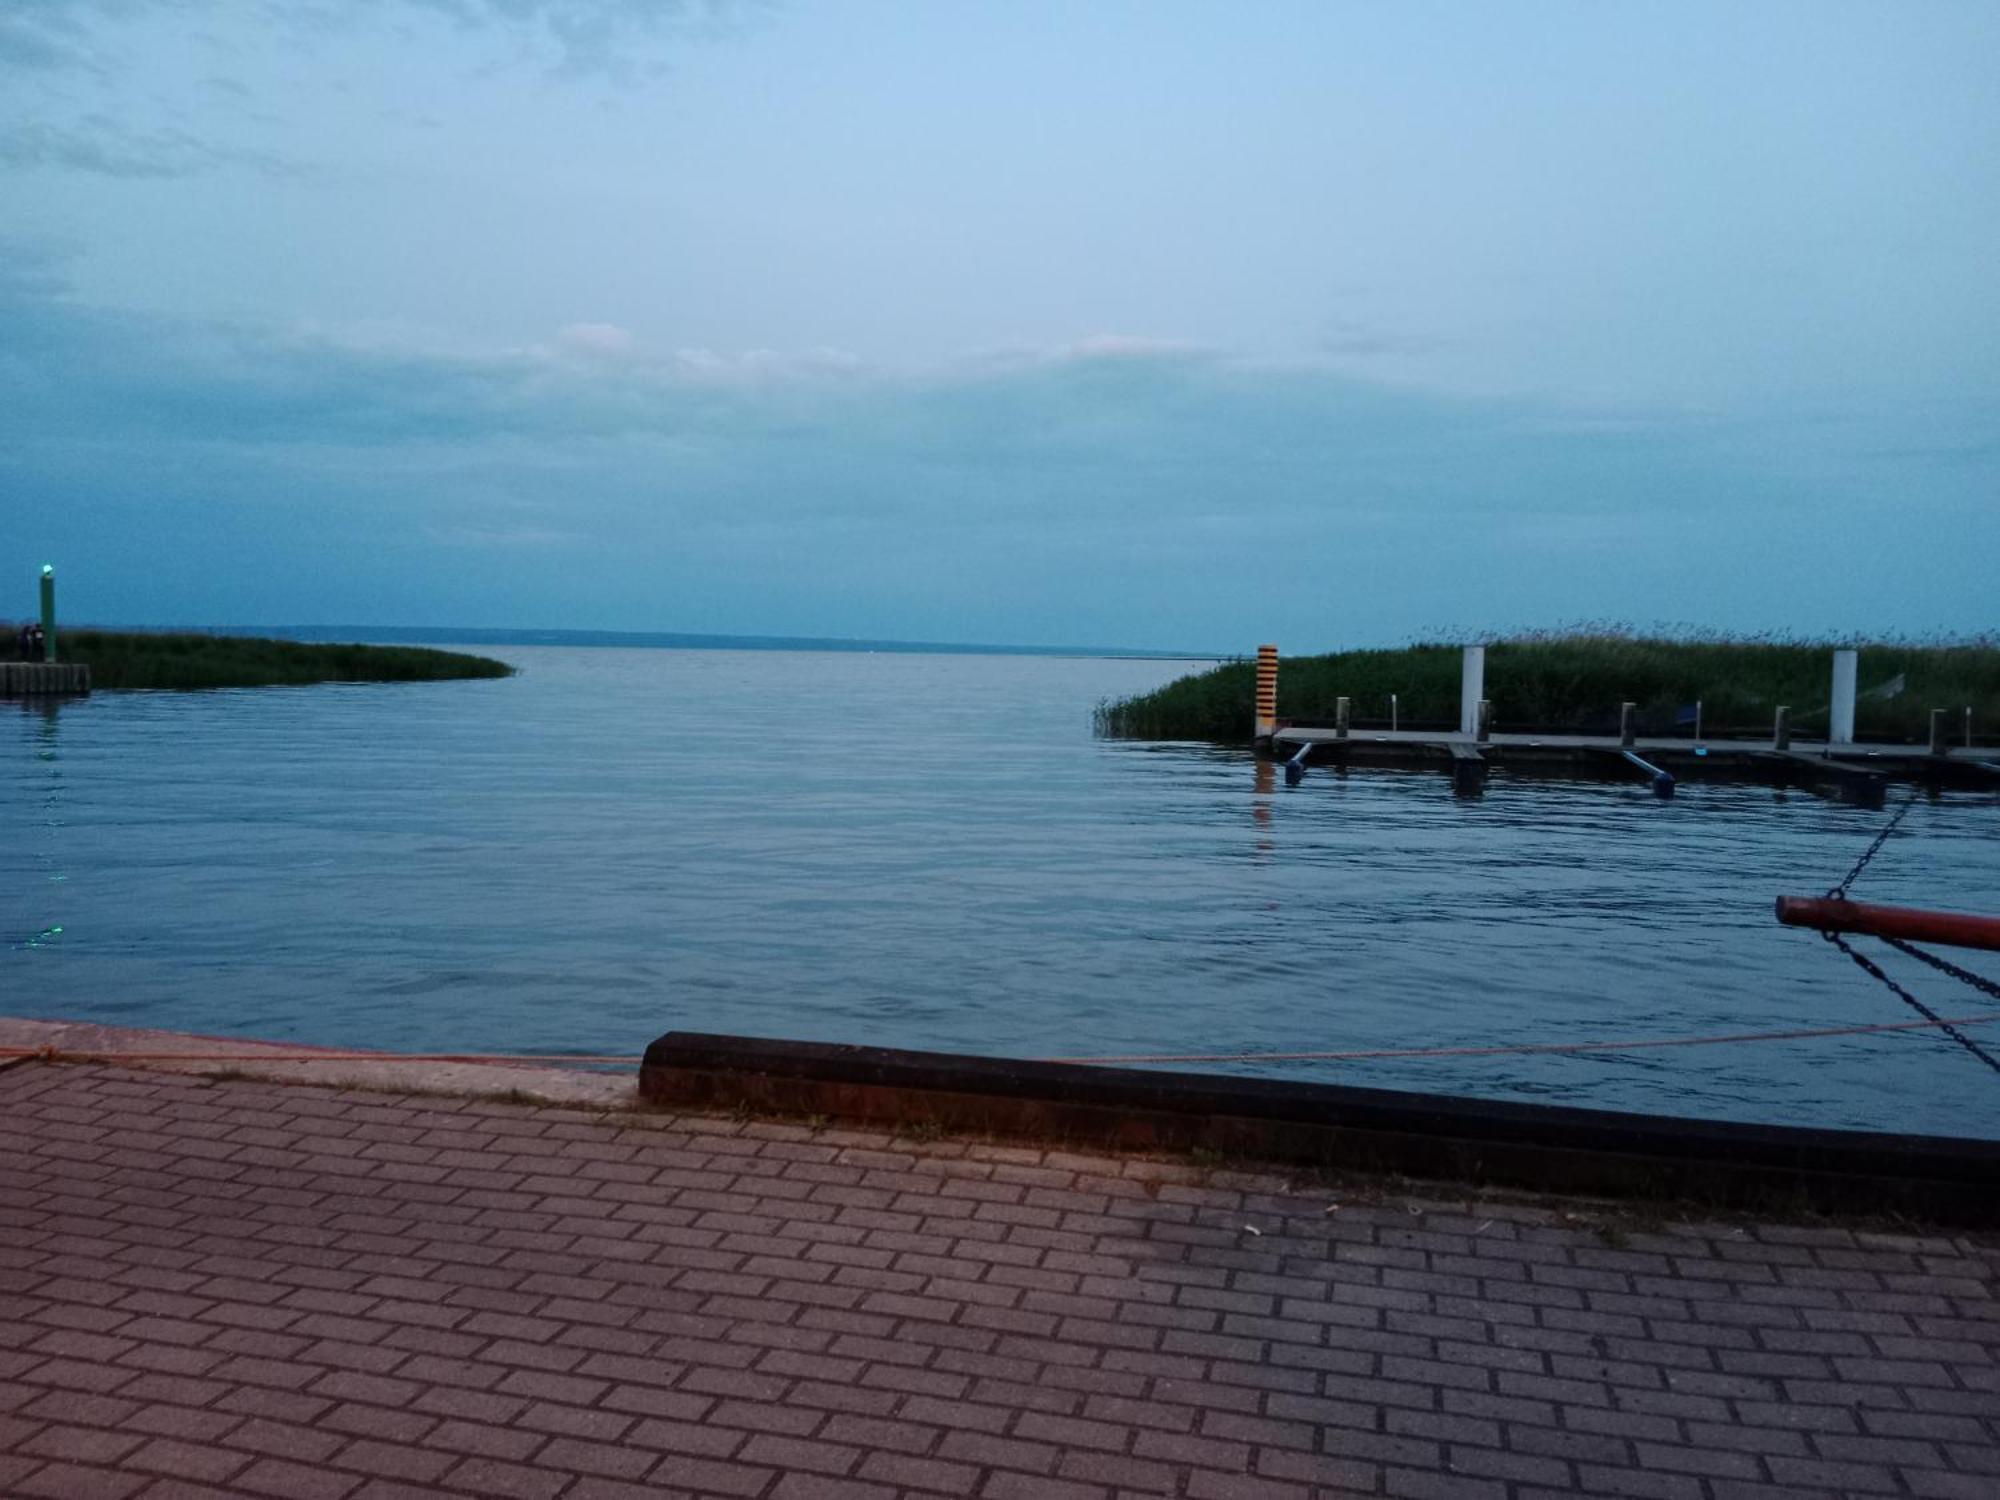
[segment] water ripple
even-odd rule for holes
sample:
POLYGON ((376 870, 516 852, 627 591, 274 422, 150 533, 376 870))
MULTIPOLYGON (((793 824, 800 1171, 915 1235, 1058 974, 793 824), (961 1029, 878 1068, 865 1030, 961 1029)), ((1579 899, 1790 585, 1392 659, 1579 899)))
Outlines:
MULTIPOLYGON (((1484 799, 1454 800, 1441 773, 1315 770, 1296 788, 1229 748, 1093 741, 1090 705, 1174 674, 1159 662, 519 648, 523 676, 504 682, 119 695, 0 713, 0 979, 7 1011, 335 1044, 424 1049, 633 1050, 673 1027, 1029 1055, 1354 1049, 1551 1042, 1902 1021, 1899 1003, 1816 940, 1771 921, 1773 895, 1822 889, 1865 845, 1882 816, 1756 785, 1686 783, 1670 803, 1631 783, 1494 777, 1484 799)), ((2000 1086, 1946 1038, 1918 1032, 1670 1052, 1234 1066, 1244 1072, 1763 1120, 2000 1136, 2000 1086)), ((2000 911, 2000 796, 1956 795, 1919 805, 1863 882, 1874 899, 2000 911)), ((1946 1012, 1978 1010, 1980 998, 1898 958, 1891 971, 1946 1012)))

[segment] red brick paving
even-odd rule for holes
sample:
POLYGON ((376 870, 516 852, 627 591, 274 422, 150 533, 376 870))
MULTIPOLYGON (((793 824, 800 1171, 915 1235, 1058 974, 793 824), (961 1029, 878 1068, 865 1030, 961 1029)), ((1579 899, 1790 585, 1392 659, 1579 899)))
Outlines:
POLYGON ((1342 1203, 1271 1179, 1203 1175, 1179 1164, 706 1119, 600 1113, 32 1063, 0 1071, 0 1494, 28 1497, 384 1500, 424 1495, 602 1500, 697 1496, 838 1500, 930 1495, 1057 1500, 1167 1494, 1198 1500, 1289 1500, 1351 1494, 1498 1500, 1577 1494, 1711 1500, 1846 1495, 2000 1497, 2000 1249, 1962 1237, 1879 1235, 1821 1226, 1686 1224, 1608 1238, 1550 1206, 1342 1203))

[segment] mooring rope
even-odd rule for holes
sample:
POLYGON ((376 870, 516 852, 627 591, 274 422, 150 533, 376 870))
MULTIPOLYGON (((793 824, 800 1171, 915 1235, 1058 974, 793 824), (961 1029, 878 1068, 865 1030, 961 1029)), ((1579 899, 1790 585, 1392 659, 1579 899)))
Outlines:
MULTIPOLYGON (((1584 1042, 1298 1052, 1196 1054, 1150 1054, 1048 1057, 1038 1061, 1105 1065, 1178 1062, 1357 1061, 1416 1058, 1523 1055, 1634 1050, 1773 1041, 1802 1040, 2000 1023, 2000 1010, 1975 1015, 1914 1021, 1761 1032, 1584 1042)), ((327 1050, 253 1053, 222 1051, 75 1049, 47 1045, 36 1047, 0 1046, 0 1059, 76 1063, 168 1062, 237 1065, 348 1062, 582 1066, 635 1065, 644 1060, 638 1055, 403 1053, 327 1050)))
POLYGON ((1410 1058, 1522 1055, 1634 1050, 1739 1043, 1815 1039, 2000 1022, 2000 1011, 1971 1016, 1824 1028, 1615 1041, 1339 1051, 1202 1054, 1167 1054, 1052 1057, 1042 1061, 1097 1064, 1186 1063, 1271 1061, 1350 1061, 1410 1058))
POLYGON ((0 1047, 0 1059, 25 1058, 69 1062, 204 1062, 242 1064, 332 1062, 411 1062, 463 1064, 636 1065, 644 1060, 640 1055, 402 1053, 326 1049, 301 1052, 73 1049, 47 1045, 38 1047, 0 1047))

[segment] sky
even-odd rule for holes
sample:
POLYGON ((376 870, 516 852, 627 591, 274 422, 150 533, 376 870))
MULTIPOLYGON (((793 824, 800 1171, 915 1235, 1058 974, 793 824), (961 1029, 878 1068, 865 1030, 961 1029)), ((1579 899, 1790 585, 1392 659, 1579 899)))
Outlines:
POLYGON ((1976 3, 1185 3, 1156 0, 8 0, 0 20, 0 617, 30 613, 37 565, 56 563, 66 618, 112 624, 361 624, 759 633, 1208 650, 1325 649, 1590 621, 1820 635, 1992 630, 2000 504, 2000 5, 1976 3))

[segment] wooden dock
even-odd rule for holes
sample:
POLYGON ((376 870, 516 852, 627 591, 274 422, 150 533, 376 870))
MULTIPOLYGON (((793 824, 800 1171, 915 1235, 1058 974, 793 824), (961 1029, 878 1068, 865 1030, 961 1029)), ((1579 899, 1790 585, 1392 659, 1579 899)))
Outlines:
POLYGON ((13 698, 82 695, 90 692, 90 674, 88 665, 82 663, 0 662, 0 698, 13 698))
POLYGON ((1795 740, 1783 750, 1769 740, 1695 740, 1684 737, 1506 733, 1494 732, 1484 737, 1436 730, 1343 730, 1338 727, 1282 727, 1269 736, 1269 752, 1281 759, 1297 759, 1301 765, 1429 767, 1448 773, 1460 795, 1477 795, 1491 766, 1542 774, 1585 774, 1641 782, 1652 779, 1626 752, 1669 775, 1663 796, 1681 779, 1734 779, 1798 786, 1843 800, 1878 806, 1890 780, 1954 788, 2000 790, 2000 754, 1990 749, 1957 749, 1936 753, 1917 745, 1877 743, 1833 744, 1795 740))

